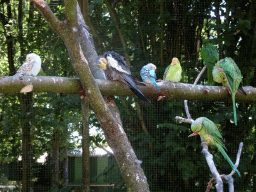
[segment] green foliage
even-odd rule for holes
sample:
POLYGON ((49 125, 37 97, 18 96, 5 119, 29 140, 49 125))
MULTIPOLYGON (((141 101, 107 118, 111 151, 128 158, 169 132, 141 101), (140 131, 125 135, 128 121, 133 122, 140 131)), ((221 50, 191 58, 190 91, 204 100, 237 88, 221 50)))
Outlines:
MULTIPOLYGON (((111 6, 117 13, 118 21, 113 21, 106 6, 102 0, 90 1, 89 8, 89 18, 96 32, 93 35, 98 55, 108 50, 114 50, 123 55, 125 50, 130 56, 132 74, 140 81, 139 72, 142 66, 150 62, 154 63, 157 67, 157 78, 162 79, 165 68, 170 64, 173 57, 179 58, 183 69, 181 82, 193 83, 203 65, 202 59, 207 64, 229 56, 234 59, 240 69, 243 76, 243 85, 256 86, 255 13, 255 5, 251 0, 241 1, 227 0, 218 5, 215 1, 151 1, 111 1, 111 6), (123 49, 116 27, 120 25, 128 50, 123 49), (206 38, 208 42, 206 54, 202 53, 205 47, 200 45, 206 38), (201 49, 201 59, 197 53, 201 49), (211 16, 210 11, 216 15, 211 16)), ((139 102, 136 98, 128 97, 114 97, 120 111, 123 125, 126 133, 136 153, 149 182, 151 191, 204 191, 212 176, 201 152, 200 138, 186 138, 190 133, 190 125, 176 122, 174 117, 179 116, 186 117, 182 100, 166 100, 157 102, 155 97, 152 101, 156 107, 156 111, 140 103, 141 114, 137 111, 135 102, 139 102)), ((8 75, 12 66, 8 61, 8 57, 12 57, 16 70, 24 61, 25 55, 30 52, 36 52, 41 56, 44 75, 51 76, 76 77, 63 42, 49 26, 37 10, 29 5, 29 1, 23 2, 23 14, 22 23, 18 23, 18 5, 16 1, 10 1, 12 13, 11 18, 7 14, 7 5, 4 0, 0 9, 1 18, 6 18, 7 22, 0 25, 0 66, 1 76, 8 75), (8 47, 11 40, 13 54, 8 56, 8 47), (19 31, 18 24, 22 24, 23 32, 19 31), (23 44, 20 43, 19 34, 22 34, 23 44)), ((234 163, 239 143, 244 142, 243 152, 238 169, 242 175, 242 179, 235 178, 235 191, 255 190, 256 159, 255 148, 255 128, 256 107, 254 103, 239 103, 237 110, 238 126, 229 121, 232 117, 232 104, 225 101, 207 102, 189 101, 188 105, 193 119, 204 116, 215 122, 218 126, 228 146, 228 154, 234 163)), ((30 116, 33 155, 36 159, 45 152, 52 152, 52 146, 53 132, 58 130, 61 138, 60 147, 65 146, 71 149, 80 145, 80 140, 71 135, 72 131, 77 131, 81 134, 80 98, 76 95, 64 95, 53 93, 34 93, 33 98, 33 107, 30 116)), ((20 94, 15 95, 0 95, 0 163, 16 161, 21 154, 22 127, 26 121, 20 107, 20 94)), ((111 182, 118 182, 118 191, 125 189, 118 167, 115 163, 104 175, 111 178, 111 182)), ((221 173, 230 173, 230 168, 217 150, 209 148, 221 173)), ((57 17, 61 20, 65 20, 65 9, 63 1, 51 1, 49 5, 57 17)), ((197 84, 211 84, 211 67, 201 78, 197 84)), ((90 112, 90 128, 102 129, 94 114, 90 112)), ((104 137, 100 133, 90 138, 92 142, 105 145, 104 137)))

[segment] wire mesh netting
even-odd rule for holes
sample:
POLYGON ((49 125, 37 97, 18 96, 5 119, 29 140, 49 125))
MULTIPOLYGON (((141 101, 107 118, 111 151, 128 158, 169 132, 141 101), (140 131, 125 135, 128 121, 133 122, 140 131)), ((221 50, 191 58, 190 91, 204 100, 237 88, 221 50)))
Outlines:
MULTIPOLYGON (((199 0, 195 1, 166 1, 162 0, 134 1, 130 0, 116 1, 79 1, 86 23, 91 30, 86 50, 80 51, 90 63, 94 63, 93 53, 87 50, 96 50, 100 56, 107 51, 114 51, 125 57, 127 65, 120 71, 119 62, 113 64, 120 73, 129 74, 128 67, 133 77, 119 79, 123 84, 102 83, 97 81, 98 85, 109 87, 105 92, 117 91, 116 95, 103 94, 106 103, 98 108, 91 102, 90 89, 83 90, 84 82, 77 79, 83 67, 77 67, 72 50, 66 48, 70 39, 59 32, 72 22, 70 18, 73 14, 65 13, 71 10, 65 8, 69 1, 46 1, 54 14, 36 10, 47 6, 39 6, 37 1, 27 2, 9 0, 0 2, 0 48, 0 66, 1 76, 12 76, 22 64, 31 62, 25 55, 33 52, 39 54, 42 61, 41 70, 36 77, 7 77, 0 77, 0 191, 82 191, 105 192, 133 191, 130 187, 144 183, 153 192, 218 191, 216 184, 218 178, 212 170, 213 165, 208 165, 209 159, 202 152, 203 147, 209 146, 209 151, 213 156, 213 161, 224 183, 224 191, 229 191, 234 186, 235 191, 256 191, 255 179, 256 175, 255 140, 255 93, 256 79, 255 73, 256 61, 255 56, 256 4, 250 0, 235 2, 230 0, 220 1, 199 0), (214 126, 206 120, 200 124, 212 134, 204 137, 207 143, 201 142, 200 136, 188 137, 195 130, 191 130, 191 120, 188 116, 188 112, 194 120, 204 116, 213 122, 214 126), (151 79, 142 81, 140 70, 148 63, 153 63, 156 67, 156 85, 154 81, 154 70, 149 73, 151 79), (217 140, 226 151, 230 161, 220 148, 211 145, 212 137, 219 137, 218 130, 224 140, 217 140), (127 82, 132 79, 151 102, 144 103, 140 92, 130 85, 130 90, 127 82), (236 92, 239 84, 244 87, 246 95, 238 89, 236 96, 236 102, 233 107, 231 94, 236 92), (107 114, 103 122, 99 111, 106 107, 111 110, 113 116, 107 114), (225 176, 232 172, 232 163, 239 159, 237 170, 229 177, 225 176), (54 29, 56 19, 48 20, 56 16, 61 20, 58 30, 54 29), (165 70, 171 63, 177 67, 179 62, 182 68, 172 68, 169 73, 165 70), (218 61, 225 63, 228 69, 214 67, 218 61), (111 119, 117 120, 110 130, 105 130, 111 119), (192 85, 202 70, 204 70, 197 83, 201 87, 192 85), (242 155, 237 157, 239 145, 243 142, 242 155), (185 110, 184 98, 189 98, 187 105, 189 110, 185 110), (218 73, 217 78, 212 72, 215 68, 218 73), (237 64, 231 66, 231 58, 237 64), (128 143, 120 142, 128 137, 128 143), (141 173, 130 179, 133 173, 141 173), (25 86, 27 91, 19 93, 25 86), (136 167, 142 171, 131 170, 136 167), (233 185, 228 177, 234 179, 233 185), (177 117, 185 118, 177 121, 177 117), (55 85, 51 84, 50 80, 54 81, 55 85), (179 61, 173 62, 175 57, 179 61), (241 177, 237 174, 239 170, 241 177)), ((80 50, 83 43, 78 33, 80 50)), ((87 74, 95 75, 92 69, 87 74)), ((72 33, 78 30, 74 27, 72 33)), ((150 190, 142 189, 137 192, 150 190)))

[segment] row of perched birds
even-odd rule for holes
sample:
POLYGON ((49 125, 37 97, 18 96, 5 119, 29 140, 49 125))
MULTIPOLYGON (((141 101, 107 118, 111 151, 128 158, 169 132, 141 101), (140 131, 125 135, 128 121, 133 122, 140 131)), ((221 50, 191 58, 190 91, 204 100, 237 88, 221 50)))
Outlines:
MULTIPOLYGON (((141 69, 140 74, 141 77, 144 83, 139 82, 138 80, 133 77, 124 59, 124 57, 117 53, 113 51, 108 51, 110 52, 105 52, 103 56, 99 56, 97 60, 97 65, 99 68, 104 70, 106 75, 109 80, 115 80, 120 81, 127 85, 135 95, 143 101, 150 104, 154 107, 152 104, 146 97, 142 92, 138 86, 139 85, 153 85, 156 89, 160 91, 160 89, 156 82, 156 67, 154 64, 150 63, 146 65, 141 69)), ((179 82, 181 78, 182 69, 179 61, 177 58, 173 58, 172 62, 170 65, 166 70, 164 74, 163 80, 168 81, 179 82)))
MULTIPOLYGON (((104 70, 106 75, 109 80, 115 80, 120 81, 129 87, 134 94, 143 101, 152 105, 152 104, 146 97, 143 93, 138 86, 139 85, 147 86, 151 84, 158 90, 160 91, 160 89, 156 82, 156 72, 155 74, 156 67, 154 64, 150 63, 146 65, 141 69, 140 73, 143 83, 135 79, 132 75, 125 61, 123 56, 113 51, 108 51, 110 52, 105 52, 103 56, 99 56, 96 61, 96 64, 99 68, 104 70)), ((242 76, 240 71, 236 64, 232 58, 226 58, 217 62, 213 68, 212 72, 213 78, 216 82, 221 83, 227 87, 232 96, 233 104, 234 116, 235 124, 237 124, 236 114, 235 97, 236 90, 238 89, 242 90, 241 93, 246 94, 241 87, 239 87, 242 80, 242 76)), ((216 146, 230 165, 240 176, 239 172, 226 153, 224 149, 226 149, 223 143, 222 137, 216 125, 212 121, 205 117, 201 117, 192 122, 191 129, 194 133, 189 136, 193 136, 198 134, 208 143, 216 146)), ((26 60, 14 76, 20 78, 25 75, 26 76, 36 76, 39 72, 41 68, 41 60, 39 56, 35 53, 31 53, 26 56, 26 60)), ((165 71, 163 78, 166 81, 179 82, 181 78, 182 70, 179 60, 177 58, 173 58, 171 63, 165 71)))
MULTIPOLYGON (((129 86, 132 92, 142 100, 152 105, 150 101, 147 99, 138 86, 139 85, 143 85, 133 77, 123 57, 114 51, 110 51, 105 53, 97 59, 97 65, 99 68, 104 70, 106 75, 109 80, 115 80, 120 81, 129 86)), ((240 71, 236 64, 232 58, 226 58, 217 62, 213 68, 212 73, 213 77, 215 81, 222 84, 227 87, 232 96, 233 104, 234 116, 235 124, 237 125, 235 102, 235 94, 237 89, 240 88, 241 92, 246 95, 243 89, 239 86, 242 80, 242 76, 240 71)), ((201 117, 192 122, 191 129, 194 133, 189 136, 194 136, 198 134, 203 138, 203 140, 209 144, 216 146, 230 165, 238 174, 240 177, 240 173, 236 167, 228 156, 224 149, 226 149, 221 135, 216 125, 212 121, 205 117, 201 117)), ((171 63, 165 71, 163 78, 166 81, 179 82, 181 78, 182 69, 179 61, 177 58, 173 58, 171 63)), ((140 75, 144 83, 147 85, 151 84, 158 90, 160 91, 160 89, 156 82, 156 72, 155 74, 156 67, 154 64, 150 63, 141 68, 140 75)))

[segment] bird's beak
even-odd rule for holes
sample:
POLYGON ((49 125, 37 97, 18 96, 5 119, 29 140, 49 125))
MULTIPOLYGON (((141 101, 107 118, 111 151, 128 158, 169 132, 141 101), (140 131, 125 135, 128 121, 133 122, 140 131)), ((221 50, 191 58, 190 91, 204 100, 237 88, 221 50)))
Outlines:
POLYGON ((188 137, 196 136, 196 135, 200 132, 196 131, 195 132, 189 135, 188 137))
POLYGON ((99 63, 97 65, 98 68, 105 70, 107 69, 107 60, 105 58, 101 58, 99 63))

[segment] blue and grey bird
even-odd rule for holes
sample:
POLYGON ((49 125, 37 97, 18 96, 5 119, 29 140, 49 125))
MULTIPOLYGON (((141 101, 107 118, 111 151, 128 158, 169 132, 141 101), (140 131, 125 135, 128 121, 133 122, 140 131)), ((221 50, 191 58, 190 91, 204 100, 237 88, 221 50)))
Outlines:
POLYGON ((130 90, 138 97, 145 102, 150 104, 153 106, 152 104, 146 97, 142 92, 138 86, 138 84, 144 85, 143 84, 136 80, 132 75, 124 59, 124 57, 117 53, 113 51, 108 51, 110 52, 105 52, 103 56, 104 58, 99 57, 97 64, 97 66, 105 71, 106 77, 110 80, 115 80, 120 81, 128 86, 129 86, 130 90))
POLYGON ((41 68, 41 60, 40 56, 34 53, 31 53, 26 56, 26 60, 18 70, 14 77, 29 76, 37 76, 41 68))
POLYGON ((148 65, 143 66, 140 72, 140 75, 144 83, 145 82, 147 84, 151 84, 155 86, 159 91, 160 89, 156 83, 156 72, 155 74, 156 66, 154 64, 150 63, 146 64, 148 65))

